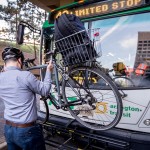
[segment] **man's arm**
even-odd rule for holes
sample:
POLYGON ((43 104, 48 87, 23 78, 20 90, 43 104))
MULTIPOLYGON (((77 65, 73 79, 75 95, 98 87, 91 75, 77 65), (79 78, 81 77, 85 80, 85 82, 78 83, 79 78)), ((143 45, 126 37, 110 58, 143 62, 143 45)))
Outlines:
POLYGON ((28 85, 29 89, 30 89, 34 92, 43 96, 47 96, 49 94, 51 86, 51 73, 53 70, 53 66, 51 61, 50 61, 47 67, 47 68, 44 80, 43 82, 38 80, 32 73, 29 74, 27 78, 28 85))

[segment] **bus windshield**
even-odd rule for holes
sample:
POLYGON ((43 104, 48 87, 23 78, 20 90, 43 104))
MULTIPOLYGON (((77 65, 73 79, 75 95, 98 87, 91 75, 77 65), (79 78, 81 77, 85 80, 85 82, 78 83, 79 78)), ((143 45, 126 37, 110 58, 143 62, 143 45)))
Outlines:
POLYGON ((135 85, 138 86, 150 86, 150 72, 149 74, 150 65, 150 20, 148 19, 150 15, 150 11, 149 13, 138 14, 107 19, 94 21, 92 23, 92 28, 100 28, 102 56, 100 58, 96 59, 101 63, 102 67, 107 68, 110 70, 118 65, 122 66, 126 68, 126 72, 128 76, 132 74, 134 74, 133 80, 137 80, 137 76, 142 76, 142 77, 146 74, 145 82, 140 83, 140 84, 136 81, 135 85), (138 71, 137 68, 141 68, 138 71))

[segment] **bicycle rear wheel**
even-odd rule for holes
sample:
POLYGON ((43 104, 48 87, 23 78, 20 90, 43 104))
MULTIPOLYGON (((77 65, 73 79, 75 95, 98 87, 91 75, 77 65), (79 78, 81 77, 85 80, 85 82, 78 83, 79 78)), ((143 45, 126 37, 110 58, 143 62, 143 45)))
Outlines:
POLYGON ((69 77, 68 79, 63 81, 62 88, 63 100, 64 98, 65 105, 67 109, 74 118, 84 126, 94 130, 106 130, 111 128, 117 125, 121 118, 122 114, 122 100, 117 88, 113 82, 102 72, 99 70, 95 69, 91 69, 87 67, 78 67, 80 68, 76 68, 69 72, 69 77))
POLYGON ((39 100, 42 101, 43 101, 43 105, 45 109, 45 112, 40 113, 42 112, 38 111, 38 117, 39 118, 38 123, 41 124, 45 124, 48 120, 49 116, 50 118, 49 114, 49 110, 48 103, 47 102, 48 98, 44 97, 39 100))

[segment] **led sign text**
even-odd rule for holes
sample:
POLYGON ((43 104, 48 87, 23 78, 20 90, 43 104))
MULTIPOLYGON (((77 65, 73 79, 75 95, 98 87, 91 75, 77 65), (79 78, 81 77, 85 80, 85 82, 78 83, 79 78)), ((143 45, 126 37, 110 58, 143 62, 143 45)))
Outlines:
POLYGON ((121 10, 128 9, 132 7, 140 6, 140 5, 144 4, 145 1, 143 0, 112 0, 114 1, 110 1, 104 2, 96 3, 84 6, 85 7, 75 8, 70 10, 64 9, 66 10, 62 10, 56 13, 54 18, 56 18, 64 13, 71 14, 75 14, 75 15, 80 17, 81 18, 85 18, 95 16, 106 13, 108 13, 121 10))

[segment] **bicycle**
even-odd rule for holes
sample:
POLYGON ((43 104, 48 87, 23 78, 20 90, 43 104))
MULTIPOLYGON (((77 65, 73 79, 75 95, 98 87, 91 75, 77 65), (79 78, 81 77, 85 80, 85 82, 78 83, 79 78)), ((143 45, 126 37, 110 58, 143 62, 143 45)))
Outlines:
POLYGON ((129 77, 125 74, 125 70, 123 69, 124 70, 120 70, 119 74, 114 73, 116 74, 112 73, 114 72, 116 71, 113 69, 107 69, 103 68, 101 64, 98 62, 96 62, 95 65, 95 67, 100 69, 101 71, 105 72, 105 73, 116 85, 116 86, 120 88, 121 86, 121 88, 124 87, 135 87, 135 85, 131 78, 129 77), (111 76, 110 73, 111 73, 113 74, 111 76))
MULTIPOLYGON (((133 81, 131 80, 133 79, 131 79, 124 74, 118 75, 113 74, 113 78, 112 78, 115 83, 118 87, 135 87, 135 85, 133 81)), ((112 70, 114 69, 110 70, 108 71, 110 72, 114 71, 112 70)))
MULTIPOLYGON (((89 54, 87 46, 89 44, 91 48, 90 50, 93 51, 92 45, 95 49, 99 54, 97 45, 100 41, 93 36, 89 40, 84 43, 83 36, 87 31, 84 30, 59 40, 55 42, 56 48, 53 52, 49 52, 50 57, 52 60, 54 66, 54 70, 56 86, 56 90, 58 95, 58 99, 54 97, 51 92, 46 98, 42 98, 45 104, 47 113, 44 122, 45 124, 48 120, 49 116, 49 110, 46 100, 50 100, 53 105, 54 105, 56 109, 61 109, 65 111, 69 111, 73 118, 75 118, 79 123, 88 128, 95 130, 106 130, 111 128, 117 125, 121 118, 122 114, 122 108, 123 110, 121 95, 118 90, 116 86, 109 77, 98 68, 93 68, 86 66, 82 66, 78 65, 87 62, 92 62, 98 56, 93 54, 89 54), (70 52, 75 52, 75 56, 77 60, 71 60, 74 65, 70 65, 70 59, 66 57, 64 62, 62 66, 56 62, 56 56, 62 54, 70 52), (110 105, 115 105, 116 112, 114 112, 113 116, 109 114, 111 110, 110 105), (85 58, 80 56, 82 55, 78 49, 84 48, 84 52, 85 58), (60 81, 58 77, 58 72, 61 76, 62 85, 60 87, 60 81), (62 46, 62 43, 69 43, 66 47, 66 45, 62 46), (100 83, 98 87, 97 86, 98 81, 100 83), (72 69, 68 69, 69 65, 72 69), (75 67, 77 63, 78 67, 75 67)), ((35 66, 31 68, 28 68, 28 70, 44 68, 48 65, 38 65, 40 66, 35 66)), ((98 29, 92 29, 87 33, 93 33, 98 29)))

